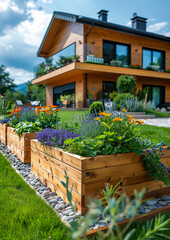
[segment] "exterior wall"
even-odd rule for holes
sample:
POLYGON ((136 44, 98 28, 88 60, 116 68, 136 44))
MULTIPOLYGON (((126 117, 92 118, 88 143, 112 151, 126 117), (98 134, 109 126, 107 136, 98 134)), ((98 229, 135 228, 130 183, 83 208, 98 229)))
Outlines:
MULTIPOLYGON (((145 47, 165 51, 165 59, 166 57, 165 65, 166 69, 170 69, 170 44, 167 42, 156 40, 149 38, 134 35, 120 32, 103 28, 95 27, 93 27, 93 28, 88 36, 87 40, 87 44, 89 44, 89 48, 87 49, 91 50, 92 54, 96 56, 97 57, 103 57, 103 40, 108 40, 123 43, 132 45, 131 46, 131 64, 133 65, 137 65, 135 64, 142 66, 142 48, 145 47)), ((85 36, 88 31, 91 27, 87 25, 84 25, 84 42, 85 40, 85 36)))
POLYGON ((81 61, 83 58, 83 24, 76 23, 64 21, 62 21, 61 26, 59 30, 53 40, 49 50, 48 53, 48 57, 50 57, 57 53, 71 44, 75 42, 76 44, 76 55, 82 56, 81 57, 81 61))
MULTIPOLYGON (((87 77, 87 88, 92 95, 94 99, 97 99, 97 95, 98 91, 102 91, 102 90, 103 84, 102 86, 103 81, 109 81, 116 82, 117 80, 120 75, 116 74, 88 74, 87 77)), ((170 102, 170 84, 169 80, 152 78, 146 77, 136 77, 137 87, 138 90, 142 90, 142 86, 143 84, 148 85, 161 86, 165 86, 165 102, 170 102)))

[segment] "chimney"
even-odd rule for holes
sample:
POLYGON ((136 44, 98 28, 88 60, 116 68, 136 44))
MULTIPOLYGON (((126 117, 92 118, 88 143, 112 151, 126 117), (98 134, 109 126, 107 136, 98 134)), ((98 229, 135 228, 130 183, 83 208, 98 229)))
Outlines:
POLYGON ((108 14, 107 15, 108 11, 106 10, 101 10, 97 13, 98 15, 98 19, 102 21, 107 22, 107 18, 108 14))
POLYGON ((146 18, 141 17, 137 16, 137 13, 133 13, 133 18, 131 18, 132 24, 132 28, 142 31, 146 31, 146 24, 148 19, 146 18))

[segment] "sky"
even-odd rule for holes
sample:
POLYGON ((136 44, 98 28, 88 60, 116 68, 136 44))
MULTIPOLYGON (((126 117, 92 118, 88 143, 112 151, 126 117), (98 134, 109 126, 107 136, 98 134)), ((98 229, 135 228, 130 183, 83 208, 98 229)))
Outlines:
POLYGON ((153 32, 165 35, 170 37, 170 15, 169 11, 170 7, 170 0, 141 0, 143 1, 135 0, 61 0, 0 0, 0 64, 4 64, 17 85, 18 84, 34 79, 33 68, 45 59, 37 57, 37 52, 50 21, 53 13, 53 11, 61 11, 85 16, 95 18, 97 18, 97 12, 102 9, 109 10, 108 17, 108 21, 111 22, 131 27, 130 17, 131 19, 134 12, 136 12, 139 16, 148 18, 147 31, 153 32))

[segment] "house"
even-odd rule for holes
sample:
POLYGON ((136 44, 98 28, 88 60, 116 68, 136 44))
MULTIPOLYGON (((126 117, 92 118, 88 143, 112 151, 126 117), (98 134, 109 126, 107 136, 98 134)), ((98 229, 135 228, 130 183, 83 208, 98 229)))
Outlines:
POLYGON ((170 38, 162 35, 149 32, 146 31, 147 18, 140 17, 134 12, 132 20, 132 27, 128 27, 112 23, 107 21, 108 17, 108 11, 102 9, 98 14, 98 19, 91 18, 62 12, 54 12, 50 23, 37 53, 38 57, 48 58, 53 57, 53 62, 55 63, 62 59, 62 64, 57 64, 57 69, 49 70, 47 74, 38 77, 31 82, 34 84, 46 84, 46 105, 57 104, 69 100, 69 106, 71 106, 71 99, 75 103, 75 107, 86 107, 86 99, 93 99, 108 98, 110 92, 116 90, 116 82, 119 76, 123 74, 127 74, 135 76, 137 81, 138 91, 148 86, 150 93, 150 98, 154 101, 157 106, 165 103, 170 105, 170 38), (72 56, 79 56, 79 58, 72 58, 72 56))

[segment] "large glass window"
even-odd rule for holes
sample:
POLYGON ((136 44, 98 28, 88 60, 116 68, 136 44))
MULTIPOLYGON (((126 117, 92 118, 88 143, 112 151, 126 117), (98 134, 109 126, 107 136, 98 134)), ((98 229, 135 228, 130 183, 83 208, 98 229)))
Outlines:
POLYGON ((61 108, 63 105, 63 101, 65 105, 66 103, 67 105, 67 107, 74 107, 73 104, 74 106, 75 94, 75 84, 74 82, 72 83, 66 84, 61 86, 55 87, 53 89, 53 104, 55 105, 59 105, 61 108))
POLYGON ((109 63, 116 60, 120 62, 118 65, 120 66, 129 65, 130 63, 130 46, 128 45, 123 44, 119 43, 112 42, 110 41, 105 41, 104 39, 103 44, 103 55, 104 61, 105 63, 109 63))
POLYGON ((143 68, 145 69, 150 65, 155 64, 153 65, 157 65, 161 68, 159 69, 163 69, 165 68, 164 63, 164 52, 155 50, 147 49, 143 49, 143 68))

